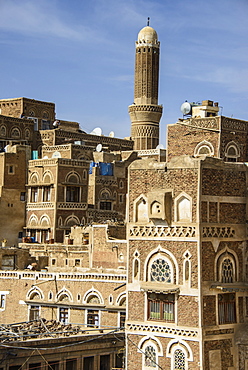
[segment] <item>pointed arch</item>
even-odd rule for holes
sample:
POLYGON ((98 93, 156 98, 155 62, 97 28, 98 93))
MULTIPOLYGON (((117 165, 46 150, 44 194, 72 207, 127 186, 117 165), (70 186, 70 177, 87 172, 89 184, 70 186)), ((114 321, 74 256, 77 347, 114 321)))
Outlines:
POLYGON ((51 223, 50 219, 48 215, 45 214, 41 216, 40 219, 40 225, 44 227, 49 227, 51 223))
POLYGON ((175 199, 175 213, 174 211, 175 217, 175 222, 192 222, 192 197, 191 197, 187 194, 185 192, 181 192, 175 199))
POLYGON ((66 176, 65 182, 66 181, 68 183, 76 184, 81 182, 81 178, 79 174, 77 172, 73 171, 69 172, 66 176))
POLYGON ((220 282, 227 283, 238 281, 239 271, 239 267, 238 258, 235 252, 231 249, 226 246, 224 248, 218 252, 215 258, 215 280, 220 282))
POLYGON ((83 303, 101 304, 104 304, 104 301, 102 296, 100 292, 92 287, 92 289, 89 289, 84 295, 83 299, 83 303))
POLYGON ((52 171, 46 170, 43 175, 43 183, 48 184, 54 183, 53 182, 53 176, 51 172, 52 171))
POLYGON ((214 149, 213 145, 208 141, 204 140, 202 141, 196 145, 194 152, 194 156, 196 157, 203 156, 214 156, 214 149))
MULTIPOLYGON (((152 267, 153 262, 156 260, 160 260, 165 262, 164 265, 169 266, 170 271, 170 275, 168 275, 165 271, 164 277, 165 281, 170 277, 171 283, 174 284, 178 284, 179 278, 179 269, 177 261, 173 254, 170 251, 163 248, 159 245, 156 249, 152 250, 147 256, 144 265, 144 280, 147 281, 152 281, 151 274, 151 269, 155 269, 156 272, 156 266, 152 267)), ((158 262, 158 269, 160 268, 159 265, 160 262, 158 262)), ((154 278, 156 275, 155 273, 154 278)))
POLYGON ((29 219, 27 223, 28 226, 37 226, 38 224, 38 217, 34 214, 32 214, 29 219))
POLYGON ((72 294, 68 289, 64 287, 64 288, 61 289, 56 295, 56 300, 59 302, 64 302, 68 301, 69 302, 73 302, 73 298, 72 294))
POLYGON ((145 222, 145 223, 149 222, 148 213, 148 201, 146 196, 142 194, 134 201, 134 222, 145 222))
POLYGON ((44 295, 42 291, 39 287, 35 286, 36 287, 33 287, 28 291, 26 296, 28 300, 34 300, 38 299, 40 300, 44 299, 44 295))
POLYGON ((39 182, 40 179, 39 176, 38 172, 35 172, 31 173, 29 180, 29 181, 31 184, 35 184, 39 182))
POLYGON ((189 368, 188 363, 193 361, 193 353, 188 343, 183 340, 172 339, 168 344, 166 351, 166 357, 172 358, 171 359, 171 370, 181 369, 186 370, 189 368))
POLYGON ((240 149, 238 145, 235 141, 231 141, 226 145, 225 150, 225 160, 229 162, 237 162, 239 157, 240 157, 240 149))
POLYGON ((71 215, 67 217, 64 223, 66 226, 70 226, 79 225, 80 223, 80 221, 78 217, 74 215, 71 215))

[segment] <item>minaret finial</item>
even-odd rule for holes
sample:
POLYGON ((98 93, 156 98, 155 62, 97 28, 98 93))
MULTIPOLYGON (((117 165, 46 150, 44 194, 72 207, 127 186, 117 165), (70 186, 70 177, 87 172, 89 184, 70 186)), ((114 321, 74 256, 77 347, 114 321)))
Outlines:
POLYGON ((150 22, 150 17, 148 17, 147 24, 148 27, 150 22))

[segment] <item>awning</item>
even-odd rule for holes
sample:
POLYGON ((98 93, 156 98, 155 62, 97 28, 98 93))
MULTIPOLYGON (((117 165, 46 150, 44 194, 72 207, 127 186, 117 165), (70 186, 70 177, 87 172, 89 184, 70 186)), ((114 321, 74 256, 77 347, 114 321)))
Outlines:
POLYGON ((218 283, 220 284, 215 284, 211 285, 210 289, 214 289, 219 290, 223 292, 243 292, 248 291, 248 285, 242 284, 236 284, 234 283, 226 284, 218 283))
POLYGON ((141 291, 144 291, 150 293, 156 293, 161 294, 159 293, 167 294, 172 293, 177 294, 180 292, 180 288, 177 285, 173 284, 166 284, 162 282, 161 283, 157 282, 142 282, 140 285, 141 291))

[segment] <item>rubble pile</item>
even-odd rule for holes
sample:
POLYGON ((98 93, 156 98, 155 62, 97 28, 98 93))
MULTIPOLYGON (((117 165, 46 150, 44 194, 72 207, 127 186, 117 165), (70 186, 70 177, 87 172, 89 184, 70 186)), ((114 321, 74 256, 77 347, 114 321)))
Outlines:
POLYGON ((86 333, 84 329, 79 326, 72 326, 72 324, 64 324, 55 320, 48 320, 40 318, 41 319, 28 322, 20 323, 16 324, 0 325, 0 343, 14 341, 27 340, 46 337, 55 337, 53 338, 64 336, 78 335, 84 333, 86 333))

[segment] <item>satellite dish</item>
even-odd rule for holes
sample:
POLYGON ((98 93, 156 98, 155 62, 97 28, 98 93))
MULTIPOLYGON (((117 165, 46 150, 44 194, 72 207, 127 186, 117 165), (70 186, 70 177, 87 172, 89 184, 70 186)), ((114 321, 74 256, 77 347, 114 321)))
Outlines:
POLYGON ((48 159, 48 156, 47 155, 42 158, 43 159, 48 159))
POLYGON ((94 128, 92 132, 89 134, 100 136, 102 135, 102 129, 99 127, 95 127, 97 128, 94 128))
POLYGON ((52 158, 61 158, 61 153, 59 151, 55 151, 52 156, 52 158))
POLYGON ((164 148, 163 144, 158 144, 160 145, 157 145, 156 149, 164 149, 164 148))
POLYGON ((114 135, 114 131, 112 131, 108 134, 110 135, 108 136, 113 138, 115 134, 114 135))
POLYGON ((101 152, 102 148, 102 144, 100 142, 96 147, 96 151, 99 152, 101 152))
POLYGON ((185 102, 182 104, 180 109, 183 114, 183 115, 187 115, 191 113, 191 110, 192 108, 190 103, 186 101, 187 102, 185 102))

